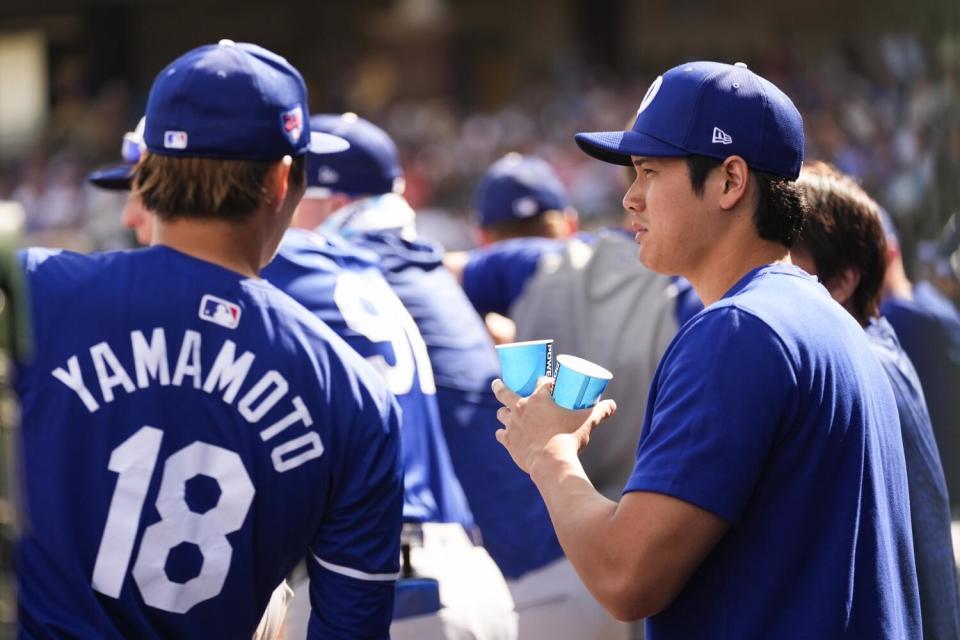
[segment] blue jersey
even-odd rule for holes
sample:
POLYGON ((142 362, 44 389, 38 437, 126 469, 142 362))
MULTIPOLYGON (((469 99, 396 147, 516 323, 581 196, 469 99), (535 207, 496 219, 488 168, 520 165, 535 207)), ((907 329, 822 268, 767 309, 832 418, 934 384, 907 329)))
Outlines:
MULTIPOLYGON (((568 241, 538 237, 521 237, 502 241, 469 252, 462 276, 462 287, 470 301, 482 316, 492 312, 511 317, 511 310, 522 296, 528 283, 552 256, 558 257, 567 247, 568 241)), ((675 277, 676 296, 675 318, 679 327, 699 312, 703 306, 692 286, 683 278, 675 277)), ((596 235, 580 233, 576 238, 589 244, 595 241, 596 235)), ((629 235, 625 230, 613 228, 602 232, 629 235)))
POLYGON ((921 282, 914 286, 912 300, 889 297, 882 301, 880 311, 893 327, 901 344, 915 367, 921 383, 941 456, 950 497, 954 505, 960 505, 960 402, 956 393, 960 386, 960 312, 929 283, 921 282))
POLYGON ((873 355, 863 330, 815 279, 794 266, 770 265, 750 272, 721 299, 683 326, 661 362, 650 393, 635 469, 624 491, 648 491, 669 495, 719 515, 732 525, 725 536, 700 564, 671 605, 647 621, 647 639, 673 638, 851 638, 896 639, 921 637, 921 620, 913 555, 906 470, 895 401, 884 371, 873 355))
POLYGON ((398 409, 374 370, 319 320, 270 284, 160 246, 137 251, 86 256, 37 250, 21 253, 29 287, 35 355, 19 372, 27 528, 18 550, 21 637, 128 638, 250 638, 274 589, 301 559, 311 556, 312 633, 325 638, 387 637, 398 562, 402 496, 398 409))
POLYGON ((901 347, 891 326, 884 318, 871 320, 866 330, 872 348, 887 375, 893 389, 900 421, 907 471, 915 557, 923 622, 923 636, 927 638, 960 638, 960 599, 951 536, 951 516, 946 484, 939 454, 921 386, 914 367, 901 347))
POLYGON ((414 321, 379 271, 377 255, 354 247, 332 234, 326 236, 314 231, 291 229, 285 235, 276 257, 261 274, 320 318, 378 370, 397 399, 402 411, 401 434, 405 475, 404 519, 411 522, 454 522, 472 526, 473 520, 466 498, 454 472, 441 427, 432 368, 426 347, 414 321))
POLYGON ((441 264, 442 252, 436 245, 423 241, 411 242, 390 231, 364 234, 355 238, 360 245, 377 253, 387 279, 414 318, 426 343, 434 370, 443 427, 457 474, 463 486, 484 540, 484 546, 507 578, 516 578, 531 570, 542 567, 562 556, 546 507, 534 484, 513 462, 493 435, 499 426, 495 416, 499 405, 489 388, 492 380, 500 376, 499 363, 485 327, 453 277, 441 264))

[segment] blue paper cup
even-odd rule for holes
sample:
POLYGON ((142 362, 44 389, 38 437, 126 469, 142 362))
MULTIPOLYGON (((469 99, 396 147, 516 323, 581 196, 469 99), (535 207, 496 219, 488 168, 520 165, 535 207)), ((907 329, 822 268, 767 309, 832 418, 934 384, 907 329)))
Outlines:
POLYGON ((557 356, 557 373, 553 393, 554 400, 558 405, 567 409, 577 410, 594 406, 599 400, 608 383, 614 375, 605 368, 584 359, 569 355, 562 354, 557 356))
POLYGON ((538 378, 552 375, 552 339, 541 340, 513 343, 496 346, 501 368, 503 382, 509 389, 522 396, 529 396, 534 392, 538 378))

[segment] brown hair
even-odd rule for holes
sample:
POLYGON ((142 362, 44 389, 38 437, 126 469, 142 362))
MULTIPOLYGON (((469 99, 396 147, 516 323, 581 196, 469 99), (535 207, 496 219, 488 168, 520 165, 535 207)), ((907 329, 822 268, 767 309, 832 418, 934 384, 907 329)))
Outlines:
POLYGON ((562 228, 564 212, 552 209, 529 218, 513 218, 500 221, 484 227, 484 231, 496 241, 522 237, 541 237, 552 238, 557 237, 558 230, 562 228))
MULTIPOLYGON (((180 217, 224 219, 237 221, 242 220, 254 212, 262 201, 267 174, 276 161, 233 160, 210 158, 164 156, 146 152, 136 168, 132 187, 141 197, 145 206, 160 218, 168 220, 180 217)), ((290 186, 298 189, 305 179, 305 156, 293 157, 290 173, 290 186)))
POLYGON ((797 243, 797 248, 808 253, 812 258, 821 281, 827 284, 848 268, 854 268, 861 278, 851 300, 854 314, 861 321, 877 316, 885 271, 887 266, 887 246, 877 203, 851 178, 827 163, 817 162, 803 166, 798 183, 804 191, 810 211, 797 243))

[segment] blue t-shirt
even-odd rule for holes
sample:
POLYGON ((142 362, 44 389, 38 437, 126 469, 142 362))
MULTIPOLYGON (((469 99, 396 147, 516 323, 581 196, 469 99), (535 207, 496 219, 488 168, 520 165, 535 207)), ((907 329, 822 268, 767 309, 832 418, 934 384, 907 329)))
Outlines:
POLYGON ((904 457, 894 397, 883 370, 872 354, 863 330, 815 279, 796 267, 771 264, 748 273, 726 295, 683 326, 662 360, 652 386, 634 472, 623 491, 648 491, 669 495, 719 515, 730 523, 730 530, 699 566, 671 605, 647 621, 647 639, 694 638, 919 638, 921 633, 904 457))
POLYGON ((473 520, 466 498, 454 472, 441 426, 432 369, 425 344, 413 320, 380 272, 377 255, 353 246, 334 235, 292 228, 285 235, 275 258, 261 274, 322 320, 380 372, 401 407, 401 434, 405 481, 404 519, 409 522, 455 522, 472 527, 473 520))
POLYGON ((159 245, 145 250, 85 256, 32 249, 21 254, 29 288, 35 355, 18 373, 17 389, 22 401, 23 468, 28 527, 17 552, 21 637, 126 638, 250 638, 274 589, 304 556, 311 556, 311 633, 323 638, 387 637, 398 564, 402 501, 398 409, 375 372, 326 326, 275 287, 159 245))
POLYGON ((938 450, 919 379, 911 362, 901 347, 891 326, 884 318, 872 320, 865 329, 872 348, 888 377, 895 396, 900 423, 907 471, 915 557, 923 622, 923 635, 927 638, 960 638, 960 603, 951 534, 951 516, 946 484, 938 450))
POLYGON ((882 301, 880 311, 893 327, 901 344, 915 367, 921 383, 941 456, 949 494, 954 505, 960 505, 960 402, 957 391, 960 387, 960 312, 928 282, 920 282, 913 287, 913 300, 888 297, 882 301))
MULTIPOLYGON (((561 254, 567 248, 567 241, 537 237, 522 237, 502 241, 469 252, 462 276, 462 287, 468 298, 481 316, 493 312, 508 316, 512 307, 523 294, 529 281, 536 273, 545 257, 561 254)), ((673 277, 676 290, 676 313, 677 325, 681 326, 700 311, 703 306, 691 284, 682 277, 673 277)), ((580 233, 576 237, 581 241, 590 244, 596 241, 596 235, 580 233)), ((613 228, 601 231, 629 236, 633 235, 623 229, 613 228)))
POLYGON ((546 565, 563 555, 541 496, 527 475, 516 466, 494 436, 498 426, 496 412, 500 405, 490 390, 492 380, 500 376, 499 361, 482 321, 472 307, 454 278, 442 265, 442 252, 437 246, 426 241, 410 242, 389 231, 359 235, 355 241, 379 255, 386 278, 414 318, 427 345, 435 376, 442 423, 456 472, 464 488, 487 550, 507 578, 515 578, 546 565))

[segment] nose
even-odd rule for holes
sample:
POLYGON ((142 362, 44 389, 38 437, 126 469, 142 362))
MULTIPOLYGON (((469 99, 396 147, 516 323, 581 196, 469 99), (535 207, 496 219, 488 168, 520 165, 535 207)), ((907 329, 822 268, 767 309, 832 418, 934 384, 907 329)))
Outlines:
POLYGON ((642 211, 645 207, 645 203, 642 192, 638 185, 636 179, 624 195, 622 202, 624 209, 631 212, 637 212, 642 211))

